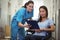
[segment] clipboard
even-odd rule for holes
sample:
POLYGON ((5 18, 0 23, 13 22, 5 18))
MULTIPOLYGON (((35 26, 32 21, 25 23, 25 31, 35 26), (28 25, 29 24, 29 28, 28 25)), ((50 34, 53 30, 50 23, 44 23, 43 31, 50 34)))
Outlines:
POLYGON ((40 29, 38 25, 38 22, 34 20, 27 20, 27 23, 31 25, 30 29, 40 29))

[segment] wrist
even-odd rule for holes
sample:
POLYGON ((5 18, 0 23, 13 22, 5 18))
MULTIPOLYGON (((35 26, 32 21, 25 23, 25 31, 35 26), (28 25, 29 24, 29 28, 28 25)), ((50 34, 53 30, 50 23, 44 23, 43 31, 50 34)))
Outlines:
POLYGON ((45 27, 43 30, 44 31, 46 31, 45 27))
POLYGON ((45 29, 40 29, 41 31, 45 31, 45 29))
POLYGON ((24 27, 26 27, 26 25, 21 25, 24 27))
POLYGON ((45 31, 44 28, 43 31, 45 31))
POLYGON ((23 24, 20 26, 25 27, 25 25, 23 24))

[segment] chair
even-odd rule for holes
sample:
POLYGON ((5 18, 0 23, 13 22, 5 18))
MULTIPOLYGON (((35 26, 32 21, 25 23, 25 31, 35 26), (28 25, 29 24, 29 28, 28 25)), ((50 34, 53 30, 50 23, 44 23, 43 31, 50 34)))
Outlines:
MULTIPOLYGON (((47 34, 48 34, 45 39, 48 40, 55 40, 54 36, 53 38, 52 36, 52 32, 48 31, 47 30, 47 34)), ((36 32, 29 30, 27 30, 27 34, 28 36, 31 35, 30 36, 34 34, 36 32), (28 34, 28 32, 31 32, 32 34, 28 34)), ((48 28, 50 28, 49 26, 48 28)), ((54 25, 55 25, 55 24, 54 23, 54 25)))
POLYGON ((52 36, 52 32, 47 32, 48 34, 45 39, 48 40, 55 40, 54 36, 53 38, 52 36))
MULTIPOLYGON (((55 40, 54 36, 53 38, 52 36, 52 32, 48 31, 47 30, 48 36, 47 34, 46 39, 51 40, 55 40)), ((51 26, 47 27, 50 28, 50 27, 51 26)), ((54 25, 55 25, 55 24, 54 23, 54 25)))

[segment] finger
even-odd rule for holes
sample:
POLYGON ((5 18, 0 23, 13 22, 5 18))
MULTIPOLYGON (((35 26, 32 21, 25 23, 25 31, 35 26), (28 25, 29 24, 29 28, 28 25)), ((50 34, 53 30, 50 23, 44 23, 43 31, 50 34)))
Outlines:
POLYGON ((33 27, 31 25, 28 27, 33 27))

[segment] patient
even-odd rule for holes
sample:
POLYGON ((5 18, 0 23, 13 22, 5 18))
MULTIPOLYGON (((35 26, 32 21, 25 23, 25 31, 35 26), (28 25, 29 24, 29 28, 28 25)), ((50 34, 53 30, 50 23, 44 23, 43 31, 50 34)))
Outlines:
POLYGON ((35 33, 29 37, 27 37, 31 40, 47 40, 45 38, 47 34, 48 36, 47 31, 53 32, 55 28, 54 29, 54 24, 52 19, 48 18, 48 12, 47 7, 43 6, 42 5, 39 9, 39 17, 40 17, 38 21, 38 24, 40 29, 35 29, 31 30, 36 32, 35 33), (50 27, 50 28, 49 29, 49 27, 50 27))

